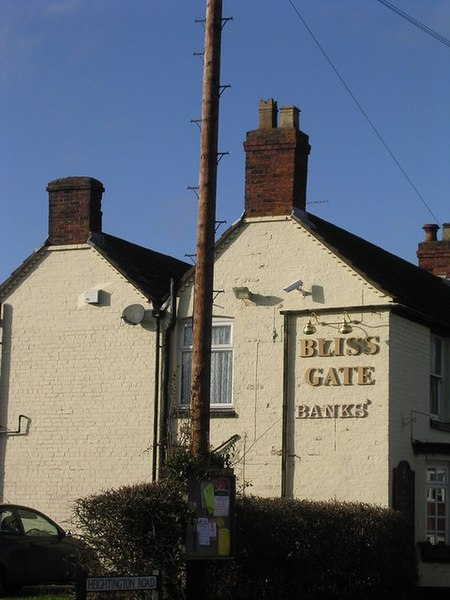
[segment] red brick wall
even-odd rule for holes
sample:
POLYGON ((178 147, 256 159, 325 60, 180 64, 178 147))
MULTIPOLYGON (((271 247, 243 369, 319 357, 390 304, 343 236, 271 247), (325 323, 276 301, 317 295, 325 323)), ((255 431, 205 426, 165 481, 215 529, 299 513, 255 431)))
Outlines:
POLYGON ((417 253, 419 267, 441 277, 450 277, 450 241, 445 240, 443 241, 437 241, 423 242, 419 243, 417 253))
POLYGON ((104 188, 101 182, 95 179, 87 177, 70 177, 53 181, 48 184, 47 190, 49 194, 49 235, 48 240, 51 245, 80 244, 87 242, 90 232, 100 232, 102 227, 101 199, 104 188))
POLYGON ((260 129, 248 132, 244 147, 246 154, 245 211, 246 217, 291 214, 294 207, 305 209, 306 198, 307 164, 310 147, 308 141, 308 136, 296 128, 282 128, 260 129))

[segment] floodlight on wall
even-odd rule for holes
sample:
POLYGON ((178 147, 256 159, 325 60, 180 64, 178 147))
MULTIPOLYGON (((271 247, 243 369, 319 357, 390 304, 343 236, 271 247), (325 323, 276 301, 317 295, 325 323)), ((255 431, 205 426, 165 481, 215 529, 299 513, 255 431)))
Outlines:
POLYGON ((253 299, 253 295, 250 291, 248 287, 233 287, 233 292, 236 298, 238 299, 247 300, 251 300, 253 299))

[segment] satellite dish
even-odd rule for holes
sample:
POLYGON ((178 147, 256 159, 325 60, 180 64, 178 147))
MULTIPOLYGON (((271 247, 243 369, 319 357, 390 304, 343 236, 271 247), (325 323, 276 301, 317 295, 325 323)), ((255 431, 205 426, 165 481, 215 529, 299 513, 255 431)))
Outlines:
POLYGON ((138 304, 128 305, 123 311, 122 314, 122 318, 127 324, 136 325, 142 322, 144 318, 145 314, 145 309, 142 305, 138 304))

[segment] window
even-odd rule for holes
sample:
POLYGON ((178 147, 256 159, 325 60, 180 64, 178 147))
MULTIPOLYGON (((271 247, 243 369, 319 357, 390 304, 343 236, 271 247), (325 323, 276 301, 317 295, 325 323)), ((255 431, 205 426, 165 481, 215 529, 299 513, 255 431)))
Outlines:
MULTIPOLYGON (((214 320, 212 328, 211 367, 211 381, 210 398, 211 406, 219 408, 230 406, 232 401, 232 323, 228 320, 214 320)), ((190 398, 192 358, 192 322, 187 322, 182 326, 181 343, 181 396, 180 403, 182 407, 188 407, 190 398)))
POLYGON ((443 401, 442 403, 443 389, 443 340, 436 336, 431 336, 430 355, 430 412, 433 418, 438 418, 442 417, 443 401))
POLYGON ((53 537, 58 537, 59 533, 57 527, 49 521, 43 516, 28 509, 18 508, 18 514, 21 520, 24 532, 26 536, 53 537))
POLYGON ((448 543, 448 495, 449 489, 448 466, 431 466, 427 467, 426 496, 426 539, 433 544, 437 544, 441 542, 448 543))
POLYGON ((20 526, 18 521, 12 510, 8 508, 5 508, 0 511, 0 533, 11 534, 20 534, 20 526))

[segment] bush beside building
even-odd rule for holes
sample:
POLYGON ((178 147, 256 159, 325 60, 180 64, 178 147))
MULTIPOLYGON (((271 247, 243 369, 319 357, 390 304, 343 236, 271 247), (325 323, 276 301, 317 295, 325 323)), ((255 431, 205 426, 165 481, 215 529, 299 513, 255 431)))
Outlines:
MULTIPOLYGON (((388 509, 363 504, 262 498, 250 496, 238 498, 236 505, 236 561, 208 562, 209 596, 217 600, 288 599, 305 599, 380 600, 411 598, 418 582, 414 541, 408 522, 401 514, 388 509)), ((155 483, 128 486, 78 500, 75 507, 78 522, 101 561, 103 574, 141 575, 157 569, 162 569, 166 598, 173 600, 183 597, 185 572, 184 537, 189 516, 183 487, 170 480, 155 483)))

